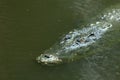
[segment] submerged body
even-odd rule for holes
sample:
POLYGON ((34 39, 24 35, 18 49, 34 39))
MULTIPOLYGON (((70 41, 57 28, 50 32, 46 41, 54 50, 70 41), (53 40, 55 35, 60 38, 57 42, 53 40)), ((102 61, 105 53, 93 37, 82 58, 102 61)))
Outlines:
POLYGON ((83 49, 84 52, 84 48, 90 46, 88 45, 92 45, 92 44, 97 42, 97 40, 99 40, 105 33, 106 32, 112 27, 114 22, 120 22, 120 9, 111 9, 113 10, 106 11, 103 16, 100 16, 100 19, 97 21, 93 23, 88 24, 82 29, 76 29, 72 31, 71 31, 62 38, 59 42, 59 43, 56 44, 52 47, 36 58, 36 59, 38 63, 51 64, 57 64, 67 61, 65 60, 69 61, 69 59, 73 58, 78 55, 77 54, 77 53, 82 54, 82 53, 83 52, 79 51, 83 49))

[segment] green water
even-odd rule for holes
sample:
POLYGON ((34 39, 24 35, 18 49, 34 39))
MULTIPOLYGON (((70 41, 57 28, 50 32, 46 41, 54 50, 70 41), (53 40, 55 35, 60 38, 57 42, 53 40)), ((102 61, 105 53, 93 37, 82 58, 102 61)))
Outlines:
POLYGON ((102 45, 96 48, 92 48, 94 49, 89 53, 94 53, 96 54, 83 58, 78 61, 66 64, 50 67, 41 65, 36 63, 35 58, 56 42, 60 37, 62 35, 73 29, 78 27, 80 25, 85 24, 91 21, 91 18, 95 16, 100 13, 104 9, 109 7, 120 3, 120 0, 0 0, 0 80, 120 80, 120 29, 120 25, 118 24, 114 27, 112 31, 108 32, 108 34, 100 41, 102 42, 98 42, 98 45, 102 45))

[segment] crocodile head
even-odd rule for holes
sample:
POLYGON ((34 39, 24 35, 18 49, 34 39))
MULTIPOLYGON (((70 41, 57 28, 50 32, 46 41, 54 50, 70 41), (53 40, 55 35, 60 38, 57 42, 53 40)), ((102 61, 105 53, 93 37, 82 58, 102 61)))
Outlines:
POLYGON ((36 59, 38 63, 49 64, 58 64, 62 62, 62 61, 58 56, 51 54, 41 54, 41 55, 36 58, 36 59))

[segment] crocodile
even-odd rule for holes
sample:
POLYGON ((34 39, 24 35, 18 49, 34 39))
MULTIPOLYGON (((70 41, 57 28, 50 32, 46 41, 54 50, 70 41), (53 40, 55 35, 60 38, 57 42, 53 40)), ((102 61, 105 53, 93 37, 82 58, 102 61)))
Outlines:
POLYGON ((98 40, 102 38, 104 34, 112 28, 115 22, 120 22, 120 9, 118 8, 114 8, 110 9, 106 9, 99 17, 96 18, 100 18, 98 20, 93 22, 86 25, 84 25, 84 27, 82 29, 80 28, 72 30, 62 37, 59 42, 54 45, 49 49, 47 50, 42 54, 36 58, 36 60, 38 63, 47 64, 45 65, 50 64, 58 64, 71 61, 74 61, 74 57, 76 56, 80 56, 80 54, 84 54, 82 52, 87 49, 84 49, 88 47, 89 47, 95 43, 97 43, 98 40))

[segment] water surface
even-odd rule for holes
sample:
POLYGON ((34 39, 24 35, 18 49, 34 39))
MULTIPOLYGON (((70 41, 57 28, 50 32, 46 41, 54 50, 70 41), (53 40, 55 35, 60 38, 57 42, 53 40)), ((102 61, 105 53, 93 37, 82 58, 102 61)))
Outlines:
POLYGON ((107 8, 113 5, 120 3, 120 1, 118 0, 9 0, 0 0, 0 55, 0 80, 55 80, 119 80, 120 78, 120 48, 119 50, 120 44, 120 24, 116 24, 113 29, 113 30, 107 33, 101 41, 96 44, 99 44, 94 47, 94 45, 90 53, 95 53, 94 55, 88 56, 78 61, 66 64, 56 66, 52 67, 43 66, 39 64, 36 63, 35 58, 42 53, 52 45, 59 40, 60 36, 61 36, 66 33, 75 28, 80 27, 80 25, 86 24, 92 21, 92 17, 94 17, 106 8, 107 8))

